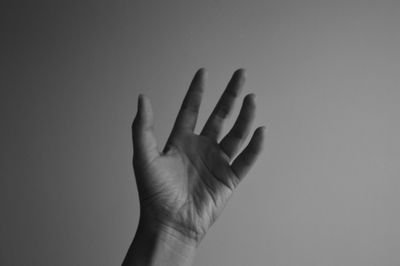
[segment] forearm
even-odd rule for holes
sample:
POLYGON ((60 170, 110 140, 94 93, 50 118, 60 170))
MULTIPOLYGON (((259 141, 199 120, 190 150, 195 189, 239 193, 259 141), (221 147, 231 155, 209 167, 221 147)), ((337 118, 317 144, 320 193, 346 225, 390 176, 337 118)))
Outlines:
POLYGON ((171 229, 157 225, 151 221, 147 221, 141 218, 133 241, 123 262, 122 266, 188 266, 192 265, 197 245, 188 241, 171 229))

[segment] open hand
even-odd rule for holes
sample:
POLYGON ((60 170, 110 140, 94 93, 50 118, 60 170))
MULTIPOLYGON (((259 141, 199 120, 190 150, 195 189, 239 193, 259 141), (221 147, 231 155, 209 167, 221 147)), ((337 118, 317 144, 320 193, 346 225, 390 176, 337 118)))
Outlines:
POLYGON ((224 121, 232 110, 233 105, 243 86, 245 78, 244 70, 240 69, 235 72, 200 134, 194 132, 205 83, 206 73, 204 69, 199 69, 194 77, 180 109, 170 136, 163 150, 159 150, 153 131, 153 113, 150 101, 146 96, 140 95, 138 103, 138 111, 132 126, 134 150, 133 163, 139 194, 141 213, 141 220, 150 221, 181 237, 198 244, 220 214, 236 187, 247 173, 261 152, 264 138, 264 127, 257 127, 248 145, 237 155, 244 142, 251 130, 251 125, 255 115, 255 94, 250 94, 245 97, 238 117, 231 130, 220 141, 220 137, 224 121))

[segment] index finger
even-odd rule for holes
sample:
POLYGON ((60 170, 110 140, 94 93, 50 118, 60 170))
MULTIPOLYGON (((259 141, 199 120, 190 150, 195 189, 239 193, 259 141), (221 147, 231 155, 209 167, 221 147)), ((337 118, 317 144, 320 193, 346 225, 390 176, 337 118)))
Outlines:
POLYGON ((197 120, 199 109, 201 102, 206 80, 206 71, 204 68, 200 68, 196 73, 192 80, 192 81, 182 103, 173 127, 171 134, 167 143, 171 141, 176 133, 182 131, 187 131, 191 132, 194 130, 197 120))

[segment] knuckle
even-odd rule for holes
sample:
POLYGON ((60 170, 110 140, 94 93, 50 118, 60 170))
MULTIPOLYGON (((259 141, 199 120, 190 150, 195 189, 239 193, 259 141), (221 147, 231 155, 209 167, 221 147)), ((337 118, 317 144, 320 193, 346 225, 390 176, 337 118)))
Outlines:
POLYGON ((245 136, 245 132, 242 132, 244 131, 237 129, 233 129, 235 130, 232 130, 230 134, 232 138, 239 140, 242 140, 245 136))
POLYGON ((221 118, 226 118, 229 114, 230 110, 229 106, 225 105, 224 105, 219 108, 218 109, 216 113, 216 117, 217 116, 221 118))

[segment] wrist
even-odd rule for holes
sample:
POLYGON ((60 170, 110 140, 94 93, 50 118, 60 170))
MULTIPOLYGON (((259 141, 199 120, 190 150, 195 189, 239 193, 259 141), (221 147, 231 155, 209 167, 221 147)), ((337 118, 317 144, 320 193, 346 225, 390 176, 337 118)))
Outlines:
POLYGON ((134 240, 129 250, 123 265, 153 266, 164 265, 187 266, 191 265, 197 248, 198 243, 188 238, 173 228, 160 222, 141 217, 139 223, 134 240))
POLYGON ((137 230, 137 234, 140 234, 153 237, 157 239, 157 240, 166 244, 174 245, 178 245, 186 249, 196 249, 199 244, 199 241, 183 230, 180 230, 175 226, 171 223, 166 222, 155 219, 145 217, 141 216, 139 222, 137 230))
POLYGON ((182 242, 187 245, 197 247, 205 236, 205 230, 199 230, 196 225, 191 219, 185 218, 178 214, 174 212, 168 212, 155 208, 146 208, 142 207, 140 211, 139 227, 150 231, 159 233, 163 236, 174 239, 178 241, 182 242))

